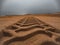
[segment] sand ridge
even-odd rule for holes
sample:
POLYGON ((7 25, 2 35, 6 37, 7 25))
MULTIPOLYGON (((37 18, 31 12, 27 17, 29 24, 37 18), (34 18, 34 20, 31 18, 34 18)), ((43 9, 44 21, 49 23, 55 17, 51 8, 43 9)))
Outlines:
POLYGON ((48 24, 39 19, 33 16, 27 16, 27 17, 25 17, 15 23, 5 28, 5 29, 2 30, 2 34, 4 35, 2 36, 2 42, 1 45, 60 45, 60 42, 59 41, 57 41, 60 36, 59 32, 60 33, 60 30, 57 29, 50 25, 48 24), (44 44, 46 42, 47 43, 47 41, 50 42, 49 44, 44 44), (36 41, 33 41, 33 40, 36 40, 36 41), (16 43, 13 43, 16 42, 16 43), (51 41, 53 41, 51 42, 51 41), (20 42, 18 43, 18 42, 20 42), (34 42, 32 43, 32 42, 34 42), (31 41, 32 41, 32 42, 31 41), (43 44, 42 44, 43 43, 43 44), (51 44, 50 44, 51 43, 51 44))

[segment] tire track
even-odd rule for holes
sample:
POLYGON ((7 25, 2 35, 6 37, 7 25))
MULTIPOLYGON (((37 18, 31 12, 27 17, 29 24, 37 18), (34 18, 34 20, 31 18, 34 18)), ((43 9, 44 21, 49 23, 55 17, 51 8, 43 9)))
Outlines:
POLYGON ((16 30, 15 32, 26 31, 27 31, 31 30, 35 28, 39 28, 43 29, 44 27, 37 25, 31 25, 33 26, 23 27, 22 27, 16 30))
MULTIPOLYGON (((14 24, 13 25, 18 25, 14 27, 14 26, 12 27, 12 25, 8 27, 8 29, 6 28, 7 30, 6 30, 8 33, 7 34, 10 34, 10 32, 8 32, 9 28, 11 30, 11 33, 13 36, 10 37, 10 39, 8 39, 8 40, 4 41, 3 45, 9 45, 11 43, 15 42, 15 41, 24 41, 32 37, 34 37, 35 35, 42 34, 46 35, 51 38, 52 36, 55 35, 55 33, 58 33, 59 32, 60 33, 59 31, 57 31, 57 29, 45 23, 45 22, 43 22, 40 20, 34 17, 28 17, 27 18, 26 17, 14 24), (23 35, 20 32, 21 31, 25 33, 23 35), (38 28, 41 28, 39 30, 34 30, 38 28), (15 34, 13 34, 12 30, 15 32, 15 34), (20 33, 21 35, 18 35, 20 33), (49 27, 51 27, 50 29, 49 27), (46 27, 47 29, 45 29, 46 27), (30 32, 28 33, 28 32, 30 32), (16 35, 15 34, 16 34, 16 35)), ((6 34, 6 32, 3 33, 6 34)), ((57 36, 60 36, 57 34, 57 36)), ((9 35, 8 36, 9 36, 9 35)))
POLYGON ((24 41, 38 34, 42 34, 46 35, 50 37, 52 37, 52 34, 41 30, 40 31, 36 31, 25 36, 19 37, 13 37, 13 38, 6 41, 5 41, 3 45, 8 45, 13 42, 18 41, 24 41))

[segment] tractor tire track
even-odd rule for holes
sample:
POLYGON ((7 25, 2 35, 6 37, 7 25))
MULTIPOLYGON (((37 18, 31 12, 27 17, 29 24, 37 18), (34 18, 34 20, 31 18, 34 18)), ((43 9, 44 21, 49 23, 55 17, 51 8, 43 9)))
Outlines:
MULTIPOLYGON (((6 40, 6 41, 4 41, 2 45, 9 45, 11 43, 15 42, 15 41, 24 41, 32 37, 34 37, 35 35, 38 35, 38 34, 44 34, 44 35, 47 35, 48 37, 52 38, 53 35, 55 35, 55 33, 58 33, 59 32, 60 33, 59 31, 57 31, 57 29, 34 17, 27 17, 27 18, 26 17, 16 23, 15 23, 14 24, 6 28, 5 30, 6 30, 6 32, 2 32, 5 34, 7 33, 7 34, 11 34, 12 36, 9 37, 9 39, 6 40), (11 30, 11 33, 7 31, 10 29, 11 30), (24 32, 24 34, 21 33, 21 31, 24 32), (14 27, 13 25, 18 25, 14 27), (37 28, 41 28, 37 30, 37 28), (15 34, 13 34, 13 31, 15 34), (51 27, 50 29, 49 27, 51 27), (47 29, 44 29, 47 28, 47 29), (41 25, 41 24, 43 24, 41 25), (30 32, 28 33, 28 32, 30 32), (20 33, 20 35, 19 34, 20 33), (8 32, 8 33, 7 32, 8 32)), ((57 36, 60 36, 57 34, 57 36)), ((8 36, 9 36, 9 35, 8 36)))

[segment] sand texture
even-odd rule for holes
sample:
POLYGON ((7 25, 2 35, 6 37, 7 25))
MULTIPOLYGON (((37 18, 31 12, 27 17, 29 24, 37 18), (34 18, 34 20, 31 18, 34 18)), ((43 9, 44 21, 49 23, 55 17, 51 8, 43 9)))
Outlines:
POLYGON ((0 45, 60 45, 60 16, 56 15, 55 16, 53 15, 38 15, 26 14, 28 15, 23 16, 25 15, 21 16, 3 16, 5 17, 1 16, 0 19, 0 45))

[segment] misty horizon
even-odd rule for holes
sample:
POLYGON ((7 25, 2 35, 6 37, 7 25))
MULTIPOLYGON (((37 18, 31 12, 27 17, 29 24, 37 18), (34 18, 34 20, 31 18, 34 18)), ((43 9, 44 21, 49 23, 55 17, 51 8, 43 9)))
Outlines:
POLYGON ((0 11, 0 15, 15 15, 28 14, 44 14, 53 13, 60 12, 60 4, 59 6, 60 2, 59 0, 2 0, 4 1, 0 1, 1 2, 2 2, 0 6, 1 7, 0 11))

